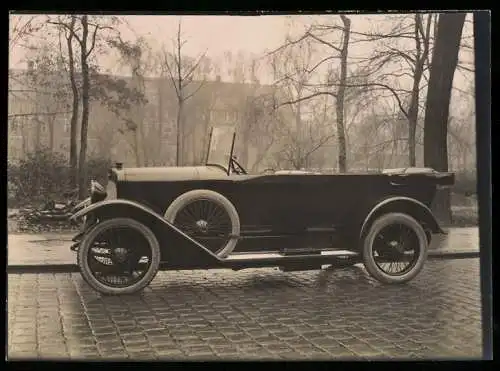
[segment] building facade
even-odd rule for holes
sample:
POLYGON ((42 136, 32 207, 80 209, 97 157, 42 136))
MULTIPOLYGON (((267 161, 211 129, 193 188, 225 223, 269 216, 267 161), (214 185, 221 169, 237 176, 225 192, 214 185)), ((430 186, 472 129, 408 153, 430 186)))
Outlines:
MULTIPOLYGON (((116 109, 99 99, 91 99, 88 135, 88 157, 108 159, 122 162, 127 166, 162 166, 175 164, 177 133, 177 96, 169 78, 144 78, 142 90, 147 102, 143 104, 131 104, 128 109, 116 109), (131 120, 135 121, 136 130, 132 130, 127 122, 131 120)), ((43 77, 51 84, 34 85, 32 76, 37 70, 9 70, 8 157, 10 161, 16 161, 38 148, 48 148, 69 157, 71 106, 71 93, 66 72, 60 71, 52 76, 43 77)), ((244 128, 248 125, 249 97, 273 93, 272 87, 253 84, 241 84, 218 81, 195 82, 186 87, 185 95, 198 91, 184 103, 181 124, 183 131, 184 164, 196 164, 202 162, 206 148, 209 130, 212 125, 233 125, 242 136, 238 136, 237 152, 248 166, 259 151, 258 144, 251 146, 244 133, 250 132, 244 128)), ((125 81, 129 87, 133 82, 131 77, 114 76, 113 79, 125 81)), ((81 120, 81 102, 78 122, 81 120)))

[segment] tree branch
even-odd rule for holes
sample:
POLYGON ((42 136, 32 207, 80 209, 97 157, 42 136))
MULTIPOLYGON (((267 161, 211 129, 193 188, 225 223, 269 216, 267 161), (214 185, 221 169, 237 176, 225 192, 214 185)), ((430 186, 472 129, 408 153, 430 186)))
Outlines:
POLYGON ((165 57, 164 63, 167 69, 168 74, 175 89, 176 95, 178 99, 181 99, 182 95, 181 97, 180 87, 177 87, 177 83, 174 75, 170 67, 168 60, 168 53, 164 53, 164 59, 165 57))
POLYGON ((335 134, 332 134, 325 137, 315 146, 304 155, 304 158, 307 159, 310 155, 316 151, 325 144, 331 139, 335 137, 335 134))
MULTIPOLYGON (((77 34, 74 28, 75 27, 70 27, 68 24, 61 21, 56 22, 54 21, 49 21, 46 23, 60 26, 61 26, 67 29, 77 41, 81 46, 82 42, 82 41, 77 34)), ((77 16, 71 16, 72 20, 73 19, 77 16)))
POLYGON ((262 58, 265 58, 277 53, 284 49, 285 49, 290 46, 293 45, 297 44, 304 40, 308 36, 307 34, 308 30, 305 34, 298 39, 293 41, 288 41, 283 45, 265 54, 262 58))
POLYGON ((61 111, 59 112, 42 112, 30 113, 10 114, 9 113, 8 118, 16 117, 35 116, 50 116, 64 114, 68 114, 72 112, 70 111, 61 111))
POLYGON ((341 57, 334 55, 336 56, 329 56, 323 59, 319 62, 312 68, 308 70, 307 68, 306 71, 306 72, 310 74, 316 70, 320 65, 329 60, 335 59, 339 59, 341 57))
POLYGON ((306 35, 307 35, 318 42, 328 46, 333 49, 339 52, 343 51, 342 50, 342 49, 327 41, 322 39, 311 33, 307 33, 306 35))
POLYGON ((193 96, 204 86, 206 81, 204 79, 199 85, 192 93, 182 99, 185 101, 186 101, 193 96))
POLYGON ((194 63, 193 64, 189 70, 185 75, 183 78, 183 80, 189 78, 198 67, 202 59, 206 55, 207 51, 203 52, 198 58, 198 60, 194 63))
POLYGON ((279 105, 275 106, 275 108, 278 108, 285 105, 290 105, 294 104, 307 100, 311 99, 318 96, 327 95, 331 96, 336 98, 336 95, 331 92, 318 92, 307 96, 285 102, 280 103, 279 105))
POLYGON ((465 72, 475 73, 475 70, 464 66, 463 65, 458 63, 457 65, 457 69, 467 71, 465 72))
POLYGON ((403 104, 398 94, 397 95, 397 90, 393 88, 388 85, 380 83, 366 83, 358 85, 346 84, 346 87, 363 87, 367 86, 380 87, 385 89, 389 91, 393 96, 396 100, 399 108, 402 113, 407 117, 408 117, 408 113, 403 104))
POLYGON ((85 56, 86 58, 91 55, 92 52, 96 44, 96 38, 97 32, 99 29, 99 25, 95 25, 94 31, 92 35, 92 38, 91 45, 88 51, 85 56))

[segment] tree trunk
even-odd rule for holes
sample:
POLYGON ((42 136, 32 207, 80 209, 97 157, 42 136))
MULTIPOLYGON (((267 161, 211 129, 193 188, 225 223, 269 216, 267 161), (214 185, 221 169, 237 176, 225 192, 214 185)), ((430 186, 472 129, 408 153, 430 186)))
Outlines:
MULTIPOLYGON (((157 116, 158 122, 157 131, 158 135, 156 143, 156 152, 157 156, 162 156, 164 152, 162 150, 163 133, 164 117, 163 93, 163 78, 158 79, 158 118, 157 116)), ((165 159, 160 158, 156 159, 153 160, 155 165, 161 165, 165 159)))
POLYGON ((181 166, 183 163, 183 127, 182 118, 183 104, 182 100, 178 100, 178 107, 176 123, 176 132, 177 136, 176 151, 176 166, 181 166))
MULTIPOLYGON (((134 142, 136 162, 136 167, 141 167, 147 165, 145 157, 146 150, 144 144, 145 146, 144 125, 144 112, 142 103, 137 103, 132 109, 132 117, 135 125, 134 136, 134 142)), ((133 68, 132 75, 133 87, 138 91, 144 93, 145 89, 142 83, 142 76, 138 72, 138 65, 133 68)))
POLYGON ((344 25, 343 32, 343 39, 340 57, 340 68, 341 66, 339 87, 337 92, 336 111, 338 146, 338 162, 339 172, 344 173, 347 171, 346 141, 345 137, 344 108, 345 87, 347 76, 347 61, 350 32, 351 20, 344 15, 340 15, 344 25))
POLYGON ((27 121, 25 117, 22 117, 21 120, 21 127, 20 129, 22 134, 21 139, 22 137, 22 159, 25 159, 28 152, 28 144, 27 142, 28 136, 27 132, 26 134, 27 121))
POLYGON ((416 132, 418 120, 418 109, 419 103, 420 82, 423 72, 423 63, 419 63, 416 67, 413 84, 411 97, 410 104, 408 112, 408 125, 409 123, 408 142, 409 166, 412 167, 416 166, 416 132))
POLYGON ((137 167, 141 167, 142 165, 142 163, 140 153, 140 149, 139 130, 137 123, 133 133, 134 137, 134 150, 136 165, 137 167))
POLYGON ((54 117, 51 117, 49 120, 49 140, 49 144, 48 144, 50 152, 53 152, 54 150, 54 117))
MULTIPOLYGON (((424 123, 424 166, 433 168, 438 171, 448 171, 447 135, 450 99, 454 74, 457 65, 459 48, 466 13, 446 13, 440 15, 438 20, 437 33, 430 72, 424 123)), ((434 203, 434 211, 437 217, 444 223, 451 223, 451 217, 450 194, 449 189, 437 193, 434 203)))
POLYGON ((415 41, 417 54, 415 60, 415 67, 412 90, 408 112, 408 121, 409 125, 408 142, 409 166, 416 166, 416 132, 418 120, 418 114, 420 99, 420 84, 423 74, 425 65, 429 52, 429 40, 431 21, 432 19, 430 14, 427 23, 425 33, 425 35, 421 35, 419 30, 423 27, 422 16, 419 14, 415 14, 414 19, 414 25, 415 41))
POLYGON ((41 120, 40 121, 36 115, 35 118, 34 122, 36 126, 34 142, 34 146, 36 151, 40 151, 42 146, 41 145, 41 128, 42 124, 43 124, 41 120))
MULTIPOLYGON (((78 128, 79 94, 75 76, 75 65, 73 47, 72 43, 73 39, 73 34, 71 31, 67 39, 69 70, 69 75, 72 92, 72 111, 70 125, 70 167, 71 171, 70 180, 70 185, 72 189, 76 188, 79 176, 78 171, 77 137, 78 133, 78 128)), ((71 26, 71 30, 74 30, 75 18, 72 18, 71 26)))
POLYGON ((83 80, 82 87, 82 114, 80 140, 81 140, 79 159, 79 180, 78 189, 79 198, 81 199, 85 197, 87 190, 86 183, 87 179, 86 162, 87 140, 88 129, 89 111, 89 89, 90 85, 89 78, 89 69, 87 59, 88 17, 84 15, 81 20, 82 26, 81 55, 82 76, 83 80))

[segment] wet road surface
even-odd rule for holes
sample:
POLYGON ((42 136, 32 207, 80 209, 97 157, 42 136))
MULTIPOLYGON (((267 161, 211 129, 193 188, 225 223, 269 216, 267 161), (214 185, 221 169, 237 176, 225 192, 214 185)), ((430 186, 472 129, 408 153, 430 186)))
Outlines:
POLYGON ((248 270, 235 272, 225 270, 161 272, 141 294, 119 297, 103 297, 89 288, 78 273, 42 274, 8 274, 8 358, 81 359, 193 359, 198 360, 225 359, 396 359, 481 358, 481 308, 479 278, 479 259, 429 261, 419 276, 407 285, 385 286, 371 279, 361 265, 345 269, 286 273, 271 269, 248 270))

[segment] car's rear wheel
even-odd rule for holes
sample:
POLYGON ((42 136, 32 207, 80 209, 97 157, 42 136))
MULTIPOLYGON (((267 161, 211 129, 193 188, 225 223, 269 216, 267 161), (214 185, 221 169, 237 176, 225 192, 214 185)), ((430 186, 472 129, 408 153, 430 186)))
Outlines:
POLYGON ((208 190, 193 190, 183 194, 173 201, 166 211, 164 217, 182 231, 221 258, 225 257, 233 251, 237 244, 240 231, 240 220, 237 212, 234 206, 227 198, 216 192, 208 190))
POLYGON ((95 290, 106 295, 132 294, 143 289, 154 279, 159 267, 161 254, 159 244, 153 232, 147 227, 138 221, 128 218, 116 218, 100 222, 85 234, 79 247, 77 257, 79 267, 84 280, 95 290))
POLYGON ((375 278, 381 282, 386 283, 404 283, 414 278, 422 269, 427 257, 428 249, 428 241, 425 231, 419 222, 407 214, 399 213, 388 213, 376 219, 371 226, 363 242, 363 251, 362 249, 363 260, 366 270, 375 278))

